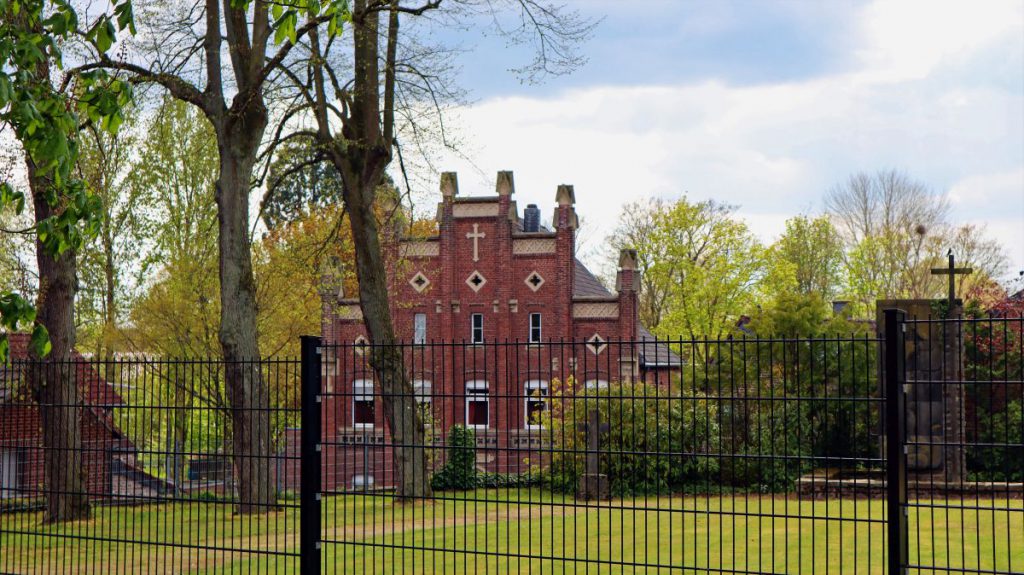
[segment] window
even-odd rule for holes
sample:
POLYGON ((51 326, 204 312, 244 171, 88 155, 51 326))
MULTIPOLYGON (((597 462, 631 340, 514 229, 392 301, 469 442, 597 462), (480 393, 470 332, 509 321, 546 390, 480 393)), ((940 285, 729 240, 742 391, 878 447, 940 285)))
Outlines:
POLYGON ((483 320, 483 314, 477 313, 471 314, 471 344, 480 344, 484 343, 483 320))
POLYGON ((432 385, 430 380, 414 380, 413 385, 416 404, 423 423, 428 428, 434 426, 434 421, 432 409, 432 385))
POLYGON ((17 497, 19 488, 18 475, 18 451, 11 449, 0 449, 0 499, 17 497))
POLYGON ((359 379, 354 382, 353 387, 353 423, 355 428, 373 428, 375 416, 374 399, 373 380, 359 379))
POLYGON ((427 338, 426 329, 426 322, 427 318, 425 313, 416 313, 414 316, 414 328, 413 343, 422 345, 426 343, 427 338))
POLYGON ((431 403, 432 397, 432 383, 428 380, 414 380, 413 384, 415 397, 417 403, 424 403, 428 404, 431 403))
POLYGON ((548 382, 541 380, 530 380, 525 383, 525 423, 527 429, 538 429, 542 428, 541 417, 546 408, 546 398, 548 395, 548 382))
POLYGON ((530 324, 529 329, 529 343, 540 343, 542 339, 542 317, 541 313, 531 313, 529 317, 530 324))
POLYGON ((368 490, 373 488, 376 480, 372 474, 358 474, 353 476, 352 481, 352 488, 355 490, 368 490))
POLYGON ((489 405, 488 382, 481 380, 473 380, 466 383, 466 423, 467 427, 483 429, 487 428, 489 424, 489 405))
POLYGON ((584 388, 590 390, 599 390, 608 388, 608 381, 601 379, 590 379, 585 382, 584 388))

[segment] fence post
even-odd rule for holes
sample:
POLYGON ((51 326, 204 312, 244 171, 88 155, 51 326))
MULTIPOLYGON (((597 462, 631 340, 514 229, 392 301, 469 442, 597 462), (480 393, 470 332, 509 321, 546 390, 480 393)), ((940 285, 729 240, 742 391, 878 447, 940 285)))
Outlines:
POLYGON ((300 575, 320 575, 321 489, 321 339, 316 336, 301 336, 301 385, 300 510, 300 575))
POLYGON ((909 558, 909 541, 907 507, 907 477, 905 388, 905 312, 897 309, 885 309, 884 313, 884 354, 886 457, 887 526, 887 574, 892 575, 906 575, 909 558))

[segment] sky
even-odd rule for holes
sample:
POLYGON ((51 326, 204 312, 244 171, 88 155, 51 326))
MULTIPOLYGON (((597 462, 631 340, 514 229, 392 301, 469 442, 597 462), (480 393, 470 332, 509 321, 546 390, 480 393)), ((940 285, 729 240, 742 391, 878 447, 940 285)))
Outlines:
POLYGON ((459 153, 446 156, 437 168, 459 173, 461 195, 492 194, 497 170, 514 170, 519 208, 535 202, 549 215, 558 183, 574 184, 588 260, 601 260, 602 239, 615 228, 622 203, 646 197, 713 199, 738 206, 737 214, 767 243, 777 237, 789 216, 820 213, 825 191, 857 172, 897 168, 951 200, 954 222, 977 223, 1004 245, 1011 261, 1005 280, 1024 270, 1024 0, 827 2, 796 1, 572 0, 569 5, 599 22, 590 41, 580 48, 589 61, 572 75, 550 79, 541 85, 524 84, 508 70, 526 62, 529 54, 493 35, 462 35, 459 82, 470 91, 471 103, 457 108, 448 120, 463 142, 459 153))

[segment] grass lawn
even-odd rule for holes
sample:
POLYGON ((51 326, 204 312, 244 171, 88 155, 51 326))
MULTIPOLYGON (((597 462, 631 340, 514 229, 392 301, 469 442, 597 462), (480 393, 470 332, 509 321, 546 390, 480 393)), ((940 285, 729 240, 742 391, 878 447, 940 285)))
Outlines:
MULTIPOLYGON (((323 510, 325 573, 697 573, 735 570, 776 573, 879 573, 884 563, 884 507, 881 501, 806 501, 770 496, 636 498, 579 507, 574 500, 539 490, 513 489, 444 494, 448 498, 427 504, 394 505, 386 495, 339 496, 326 499, 323 510)), ((69 525, 41 527, 38 513, 0 514, 0 573, 234 573, 297 572, 296 552, 299 526, 296 508, 256 518, 235 517, 229 505, 215 503, 97 508, 93 520, 69 525), (139 544, 121 543, 127 538, 146 542, 139 544)), ((962 506, 986 506, 986 510, 962 509, 959 500, 938 508, 925 501, 911 509, 911 563, 973 570, 1024 571, 1024 506, 1021 501, 967 500, 962 506)))

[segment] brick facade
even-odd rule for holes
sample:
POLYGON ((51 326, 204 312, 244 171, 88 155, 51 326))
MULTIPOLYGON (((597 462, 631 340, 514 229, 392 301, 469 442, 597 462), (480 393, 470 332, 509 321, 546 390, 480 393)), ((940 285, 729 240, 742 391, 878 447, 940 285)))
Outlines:
MULTIPOLYGON (((498 172, 495 195, 460 198, 455 173, 442 174, 437 237, 401 240, 390 261, 391 310, 398 336, 410 345, 402 349, 419 398, 428 401, 439 451, 447 429, 454 424, 486 423, 477 427, 478 461, 482 470, 503 473, 525 471, 525 461, 540 444, 536 426, 529 422, 530 397, 545 394, 557 382, 594 386, 647 372, 663 380, 679 360, 663 349, 659 351, 672 362, 645 362, 645 351, 654 350, 631 343, 651 336, 638 324, 635 252, 623 251, 615 293, 606 290, 575 256, 577 221, 573 186, 558 185, 551 229, 531 225, 515 204, 512 172, 498 172), (542 345, 528 346, 539 328, 542 345), (474 345, 474 334, 481 330, 483 343, 474 345), (480 407, 474 401, 486 401, 486 417, 480 407)), ((363 401, 379 391, 360 345, 367 339, 358 300, 328 289, 323 295, 323 334, 325 346, 325 480, 328 488, 347 488, 373 478, 374 486, 390 485, 390 451, 382 411, 375 402, 372 417, 363 401)))

